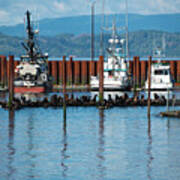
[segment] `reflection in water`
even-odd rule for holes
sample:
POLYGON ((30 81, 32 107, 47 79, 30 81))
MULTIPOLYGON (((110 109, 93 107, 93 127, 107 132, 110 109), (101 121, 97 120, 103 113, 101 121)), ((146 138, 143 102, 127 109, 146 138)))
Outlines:
POLYGON ((35 168, 35 162, 34 164, 33 160, 35 157, 35 155, 33 153, 34 146, 33 141, 33 128, 34 130, 33 118, 31 115, 28 119, 28 124, 26 125, 28 125, 27 129, 28 141, 28 145, 27 154, 29 158, 28 161, 28 163, 30 167, 28 169, 28 177, 30 178, 34 178, 35 176, 34 177, 34 172, 33 172, 35 168))
POLYGON ((170 119, 168 117, 167 122, 167 129, 169 132, 170 126, 170 119))
MULTIPOLYGON (((109 96, 110 95, 112 99, 115 99, 117 94, 118 97, 119 95, 119 97, 124 95, 125 93, 126 92, 114 91, 104 91, 104 99, 108 100, 109 96)), ((99 93, 98 91, 92 91, 91 94, 92 99, 95 95, 97 95, 98 97, 99 93)))
POLYGON ((45 97, 46 94, 42 93, 16 93, 15 95, 15 99, 16 98, 20 99, 23 98, 27 101, 30 101, 35 102, 40 99, 44 97, 45 97))
POLYGON ((9 134, 8 132, 9 137, 8 148, 9 153, 8 151, 8 179, 12 179, 11 178, 16 170, 13 166, 14 157, 15 153, 14 144, 14 112, 15 111, 11 110, 9 112, 9 125, 8 130, 9 134))
POLYGON ((4 100, 5 98, 6 100, 7 94, 6 92, 0 92, 0 99, 4 100))
POLYGON ((148 121, 148 142, 147 153, 148 157, 147 168, 147 174, 148 180, 150 180, 153 178, 151 177, 152 171, 152 166, 151 168, 152 164, 152 159, 153 161, 152 152, 152 143, 151 128, 151 120, 149 116, 148 121))
POLYGON ((104 179, 105 175, 105 168, 104 163, 105 159, 104 154, 105 149, 104 147, 105 143, 104 136, 104 110, 100 109, 99 112, 99 118, 100 116, 99 125, 99 144, 97 156, 99 161, 98 161, 99 177, 100 179, 104 179))
MULTIPOLYGON (((165 97, 165 99, 168 99, 168 95, 170 100, 171 98, 172 100, 173 92, 174 91, 151 91, 151 99, 154 99, 156 94, 157 96, 158 94, 159 98, 161 98, 165 97)), ((147 93, 147 92, 146 91, 146 93, 147 93)))
POLYGON ((62 159, 61 160, 62 174, 63 178, 66 178, 67 177, 67 173, 68 167, 65 162, 68 157, 66 154, 67 148, 68 148, 67 137, 67 127, 66 120, 66 116, 64 116, 65 118, 63 120, 63 140, 62 138, 63 149, 61 151, 61 155, 62 159))

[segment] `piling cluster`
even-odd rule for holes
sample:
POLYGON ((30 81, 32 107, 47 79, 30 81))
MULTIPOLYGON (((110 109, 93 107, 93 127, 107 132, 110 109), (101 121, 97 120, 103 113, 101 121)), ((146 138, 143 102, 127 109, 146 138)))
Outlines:
MULTIPOLYGON (((48 61, 49 75, 53 76, 53 83, 57 85, 62 85, 63 75, 63 66, 65 67, 65 71, 66 77, 67 85, 85 85, 89 84, 90 77, 92 76, 96 76, 98 75, 100 70, 99 65, 100 67, 100 61, 93 60, 89 61, 85 60, 79 61, 70 57, 71 58, 66 58, 65 66, 64 66, 63 61, 63 60, 58 61, 56 60, 52 60, 52 59, 48 61)), ((129 74, 131 74, 131 82, 132 80, 134 86, 139 87, 143 87, 144 83, 147 79, 148 61, 144 60, 142 60, 138 57, 136 55, 136 57, 129 61, 129 74)), ((1 55, 0 58, 0 80, 2 84, 7 85, 9 73, 8 75, 9 67, 9 58, 6 57, 1 55)), ((180 61, 178 60, 170 60, 172 61, 163 60, 162 62, 166 63, 170 63, 170 68, 172 76, 172 78, 176 81, 175 86, 179 86, 180 84, 180 61)), ((14 69, 19 63, 19 61, 14 60, 14 69)), ((157 62, 153 60, 152 63, 153 63, 157 62)), ((16 73, 15 76, 16 78, 16 73)))

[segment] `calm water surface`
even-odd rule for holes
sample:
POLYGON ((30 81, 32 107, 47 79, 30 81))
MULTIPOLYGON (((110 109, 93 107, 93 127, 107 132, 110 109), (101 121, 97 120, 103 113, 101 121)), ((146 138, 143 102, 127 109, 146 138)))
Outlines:
POLYGON ((147 120, 147 107, 113 108, 102 111, 94 107, 90 108, 67 108, 67 119, 63 120, 63 112, 61 107, 56 109, 50 108, 46 109, 40 108, 28 108, 13 112, 10 112, 6 110, 0 109, 0 179, 3 180, 101 180, 172 180, 180 180, 180 119, 170 119, 158 117, 158 113, 165 110, 165 107, 152 107, 151 112, 151 120, 147 120))

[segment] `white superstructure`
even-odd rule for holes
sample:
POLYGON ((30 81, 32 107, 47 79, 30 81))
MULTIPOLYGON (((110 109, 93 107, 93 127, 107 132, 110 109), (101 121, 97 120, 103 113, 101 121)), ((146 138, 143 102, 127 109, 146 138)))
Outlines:
MULTIPOLYGON (((108 49, 107 50, 108 54, 107 61, 104 62, 104 89, 111 90, 115 89, 120 90, 125 90, 129 87, 128 68, 128 64, 126 60, 125 43, 125 39, 119 39, 117 35, 116 34, 116 27, 114 23, 112 29, 113 31, 112 36, 113 37, 109 39, 109 43, 110 45, 108 49)), ((96 89, 99 88, 99 77, 97 76, 92 76, 90 82, 91 87, 92 89, 96 89)))
MULTIPOLYGON (((165 64, 158 62, 159 63, 155 63, 151 65, 151 89, 156 90, 162 90, 171 89, 173 88, 173 84, 170 72, 170 68, 169 64, 165 64)), ((148 89, 148 79, 145 83, 145 89, 148 89)))
MULTIPOLYGON (((151 90, 169 90, 173 88, 173 83, 170 71, 170 65, 167 63, 162 63, 161 60, 161 51, 160 49, 156 49, 156 52, 155 52, 158 58, 158 62, 151 65, 151 90)), ((145 83, 145 89, 148 89, 148 79, 145 83)))

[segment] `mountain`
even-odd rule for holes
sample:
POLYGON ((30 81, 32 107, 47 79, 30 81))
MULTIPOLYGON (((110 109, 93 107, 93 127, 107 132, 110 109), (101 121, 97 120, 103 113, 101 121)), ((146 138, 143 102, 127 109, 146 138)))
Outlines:
MULTIPOLYGON (((163 37, 166 41, 166 57, 180 57, 180 33, 172 33, 157 31, 146 31, 142 30, 135 32, 130 32, 129 37, 129 51, 131 57, 135 56, 146 57, 152 55, 152 51, 154 47, 154 45, 162 47, 163 37)), ((44 53, 48 52, 50 57, 61 57, 64 55, 68 56, 73 55, 79 57, 90 57, 90 45, 91 41, 90 39, 90 35, 86 34, 77 35, 69 34, 60 34, 55 36, 43 36, 39 37, 39 44, 41 49, 44 53)), ((14 55, 18 57, 25 53, 25 52, 21 45, 23 38, 10 36, 0 33, 0 55, 14 55)), ((100 43, 100 39, 99 35, 95 35, 95 55, 99 57, 100 43)), ((108 47, 108 39, 110 38, 110 34, 106 34, 104 38, 104 44, 105 48, 108 47)))
MULTIPOLYGON (((82 16, 66 17, 62 18, 44 19, 39 21, 40 31, 41 36, 54 36, 63 33, 68 33, 77 35, 80 34, 89 34, 91 29, 90 26, 91 22, 91 17, 87 15, 82 16)), ((129 30, 130 32, 142 30, 154 30, 170 32, 180 32, 180 23, 177 22, 180 18, 180 14, 169 14, 149 15, 129 14, 129 30)), ((18 24, 14 26, 0 26, 0 32, 5 33, 3 34, 14 36, 18 36, 22 37, 25 33, 24 26, 24 24, 18 24)), ((117 24, 120 26, 124 26, 125 24, 125 15, 123 14, 117 14, 115 15, 106 15, 105 18, 105 23, 107 27, 112 26, 112 23, 115 18, 117 24)), ((95 18, 95 30, 96 34, 99 34, 101 28, 100 27, 102 20, 101 15, 96 15, 95 18)))

